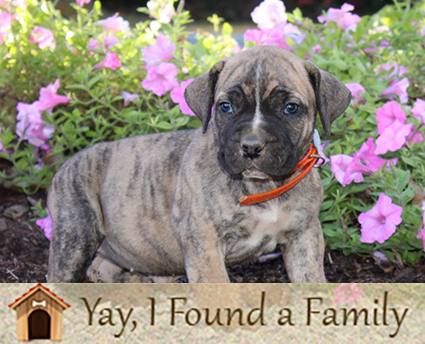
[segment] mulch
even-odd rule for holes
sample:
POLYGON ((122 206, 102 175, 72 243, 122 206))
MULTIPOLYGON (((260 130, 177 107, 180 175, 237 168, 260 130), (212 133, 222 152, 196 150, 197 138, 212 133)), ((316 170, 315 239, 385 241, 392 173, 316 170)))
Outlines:
MULTIPOLYGON (((29 205, 31 201, 41 199, 45 202, 46 196, 42 191, 32 196, 30 201, 26 195, 0 187, 0 283, 45 283, 48 264, 49 242, 42 231, 35 223, 34 214, 30 211, 15 219, 5 216, 6 210, 15 205, 29 205)), ((338 283, 418 283, 425 282, 425 258, 423 257, 419 263, 399 265, 389 262, 377 262, 374 258, 354 255, 345 256, 342 252, 326 249, 325 256, 325 273, 329 282, 338 283)), ((278 258, 264 263, 251 263, 228 268, 231 281, 237 283, 288 283, 289 281, 282 259, 278 258)), ((179 282, 185 282, 184 278, 179 282)))

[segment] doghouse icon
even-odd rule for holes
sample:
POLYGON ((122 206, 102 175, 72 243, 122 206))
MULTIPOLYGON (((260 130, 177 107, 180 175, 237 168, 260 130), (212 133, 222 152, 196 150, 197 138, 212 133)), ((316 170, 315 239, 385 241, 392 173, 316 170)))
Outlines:
POLYGON ((62 312, 71 306, 48 289, 39 283, 8 306, 17 312, 17 336, 19 341, 26 341, 36 339, 47 339, 61 341, 62 319, 62 312))

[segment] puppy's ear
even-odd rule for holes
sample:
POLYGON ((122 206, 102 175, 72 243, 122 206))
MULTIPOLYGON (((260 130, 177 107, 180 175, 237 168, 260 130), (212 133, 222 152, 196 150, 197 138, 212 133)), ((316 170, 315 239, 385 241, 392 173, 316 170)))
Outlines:
POLYGON ((223 60, 216 63, 209 72, 204 73, 197 77, 192 83, 188 85, 184 93, 184 96, 188 105, 191 109, 202 122, 203 123, 202 128, 203 133, 207 131, 208 124, 211 118, 211 111, 214 101, 215 86, 219 76, 225 64, 225 60, 223 60))
POLYGON ((333 121, 343 113, 350 103, 351 99, 351 91, 335 77, 331 74, 320 69, 316 65, 306 60, 305 66, 316 96, 316 102, 322 124, 325 131, 326 135, 330 135, 330 127, 333 121))

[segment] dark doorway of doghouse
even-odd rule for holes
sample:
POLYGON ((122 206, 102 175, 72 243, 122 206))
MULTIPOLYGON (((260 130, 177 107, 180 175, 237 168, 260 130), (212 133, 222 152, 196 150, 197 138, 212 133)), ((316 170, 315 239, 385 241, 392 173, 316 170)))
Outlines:
POLYGON ((50 317, 48 313, 42 310, 36 310, 31 313, 28 319, 29 340, 38 339, 50 339, 50 325, 51 321, 50 317))

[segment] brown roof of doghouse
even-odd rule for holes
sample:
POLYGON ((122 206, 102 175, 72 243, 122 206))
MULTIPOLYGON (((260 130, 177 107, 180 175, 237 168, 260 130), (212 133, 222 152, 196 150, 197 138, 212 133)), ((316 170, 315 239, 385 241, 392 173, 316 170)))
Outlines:
POLYGON ((42 286, 42 284, 38 283, 35 287, 31 288, 28 292, 25 293, 8 306, 9 307, 13 309, 15 309, 15 308, 29 297, 41 289, 49 294, 55 300, 61 305, 65 308, 64 309, 71 307, 71 305, 67 304, 63 299, 59 298, 56 294, 52 292, 46 287, 42 286))

